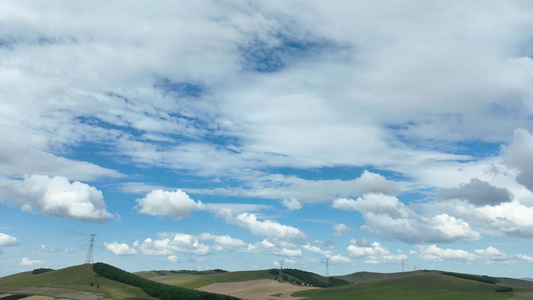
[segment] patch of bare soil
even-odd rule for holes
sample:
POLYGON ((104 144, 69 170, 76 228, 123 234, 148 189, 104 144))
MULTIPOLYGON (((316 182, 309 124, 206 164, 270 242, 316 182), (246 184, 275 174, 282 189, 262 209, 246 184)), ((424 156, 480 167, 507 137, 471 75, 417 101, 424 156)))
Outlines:
POLYGON ((298 291, 309 289, 313 289, 313 287, 299 286, 286 283, 282 283, 269 279, 237 282, 221 283, 213 283, 207 286, 197 289, 197 290, 233 296, 243 299, 254 300, 266 300, 289 299, 295 300, 304 298, 298 297, 292 297, 291 294, 298 291))
MULTIPOLYGON (((533 292, 515 292, 514 295, 518 297, 520 297, 515 299, 533 299, 533 292)), ((516 298, 512 298, 510 299, 514 299, 516 298)))

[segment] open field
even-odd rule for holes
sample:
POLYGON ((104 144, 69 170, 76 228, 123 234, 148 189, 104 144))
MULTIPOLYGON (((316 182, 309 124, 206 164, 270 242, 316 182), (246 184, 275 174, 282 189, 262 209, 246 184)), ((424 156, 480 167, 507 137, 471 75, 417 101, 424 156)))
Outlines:
POLYGON ((140 272, 136 274, 148 279, 167 284, 186 288, 197 289, 214 283, 237 282, 266 279, 273 279, 275 276, 271 274, 266 270, 261 270, 257 271, 249 271, 227 272, 217 273, 211 272, 195 272, 185 273, 169 271, 160 271, 140 272))
POLYGON ((269 279, 260 279, 258 280, 236 282, 214 283, 198 289, 198 290, 234 296, 242 299, 257 300, 288 299, 301 299, 303 298, 291 297, 293 292, 311 289, 311 287, 299 286, 286 283, 282 283, 269 279))
MULTIPOLYGON (((446 275, 439 271, 422 271, 399 273, 382 273, 360 272, 336 277, 351 282, 351 284, 327 288, 310 287, 299 284, 281 283, 272 279, 277 276, 268 270, 231 272, 217 271, 149 271, 136 273, 137 275, 157 282, 209 292, 229 295, 243 299, 264 300, 287 299, 330 299, 335 300, 344 299, 455 299, 512 300, 524 300, 533 299, 533 282, 509 278, 495 278, 498 285, 476 281, 485 277, 474 275, 450 273, 446 275), (508 286, 513 288, 509 291, 497 292, 496 289, 508 286), (458 278, 463 275, 468 278, 458 278)), ((81 265, 39 274, 26 272, 0 278, 0 300, 13 298, 12 294, 35 295, 21 299, 36 300, 71 299, 88 300, 137 298, 152 299, 139 288, 97 276, 90 265, 81 265)), ((308 272, 299 271, 292 274, 318 282, 327 278, 308 272)), ((289 275, 289 279, 305 280, 300 278, 289 275)))
POLYGON ((515 287, 513 292, 496 292, 495 289, 502 286, 448 276, 437 273, 428 272, 403 277, 375 280, 371 280, 339 287, 311 290, 294 293, 293 296, 304 297, 309 300, 318 299, 329 299, 333 300, 350 299, 408 299, 412 300, 421 299, 448 300, 446 299, 497 300, 512 299, 516 300, 521 299, 533 299, 532 294, 532 289, 515 287))
POLYGON ((144 298, 149 299, 150 297, 140 289, 101 277, 97 277, 92 269, 92 265, 86 264, 35 275, 30 272, 20 273, 0 278, 0 293, 19 294, 26 294, 84 300, 96 300, 101 299, 107 295, 106 299, 144 298))

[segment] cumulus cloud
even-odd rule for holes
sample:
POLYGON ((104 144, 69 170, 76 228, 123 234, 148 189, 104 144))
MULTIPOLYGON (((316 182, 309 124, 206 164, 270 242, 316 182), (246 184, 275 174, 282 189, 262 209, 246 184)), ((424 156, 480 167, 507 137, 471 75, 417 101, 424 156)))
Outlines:
POLYGON ((510 236, 525 238, 533 238, 533 218, 530 217, 533 213, 533 207, 526 206, 517 201, 513 201, 495 206, 487 206, 478 208, 476 211, 467 213, 468 216, 493 230, 495 234, 504 234, 510 236))
POLYGON ((256 253, 272 253, 279 256, 290 257, 298 257, 302 256, 302 251, 293 243, 283 240, 276 238, 270 237, 261 241, 249 246, 249 252, 256 253))
POLYGON ((424 260, 438 262, 453 260, 463 261, 469 264, 477 260, 485 261, 488 264, 492 264, 529 263, 533 263, 533 257, 522 254, 507 254, 492 246, 490 246, 485 249, 476 249, 473 254, 461 249, 446 249, 440 248, 435 245, 418 245, 417 248, 419 257, 424 260))
POLYGON ((319 248, 320 247, 313 246, 309 243, 306 244, 302 246, 305 250, 311 252, 322 255, 326 257, 328 257, 332 256, 332 251, 326 251, 319 248))
POLYGON ((138 250, 132 247, 131 247, 125 243, 116 243, 118 242, 106 243, 105 241, 104 246, 108 251, 112 252, 117 255, 130 255, 137 254, 138 250))
POLYGON ((387 180, 384 176, 364 170, 361 176, 355 180, 355 184, 356 188, 364 194, 375 193, 381 193, 387 195, 393 195, 398 193, 399 189, 396 185, 394 181, 387 180))
POLYGON ((333 227, 335 231, 334 236, 341 236, 345 234, 347 232, 354 229, 353 227, 345 225, 346 224, 335 224, 333 227))
POLYGON ((171 255, 167 257, 167 260, 174 263, 179 262, 180 262, 179 258, 175 255, 171 255))
POLYGON ((511 196, 508 190, 504 188, 499 188, 473 177, 468 184, 463 184, 458 188, 442 189, 440 192, 440 197, 446 200, 451 199, 463 199, 476 206, 483 206, 487 205, 494 206, 502 203, 512 201, 511 196))
POLYGON ((275 238, 267 238, 261 241, 251 244, 245 242, 227 235, 215 235, 208 233, 203 233, 196 236, 182 233, 170 233, 159 233, 157 239, 148 238, 141 242, 135 241, 131 246, 125 243, 111 242, 113 243, 104 243, 106 249, 111 252, 117 255, 129 255, 136 254, 164 256, 173 257, 177 253, 183 253, 196 256, 203 256, 218 251, 238 252, 247 253, 271 253, 279 256, 290 257, 297 257, 302 256, 302 251, 293 243, 275 238))
POLYGON ((39 260, 31 260, 27 257, 25 257, 20 261, 20 265, 23 266, 35 266, 40 265, 43 263, 39 260))
POLYGON ((211 247, 202 243, 200 243, 198 239, 192 235, 180 233, 174 234, 168 233, 170 234, 160 234, 160 238, 155 240, 150 238, 145 239, 142 243, 134 242, 134 246, 140 250, 142 254, 149 255, 172 255, 177 252, 187 253, 197 255, 208 255, 211 251, 211 247))
POLYGON ((286 207, 290 210, 298 210, 302 208, 302 206, 301 202, 297 199, 293 197, 288 197, 290 198, 285 198, 281 200, 282 205, 286 207))
POLYGON ((397 239, 407 243, 413 244, 423 242, 432 242, 447 243, 460 240, 467 241, 472 241, 480 238, 480 234, 470 228, 469 224, 462 220, 446 214, 441 214, 430 217, 420 216, 414 211, 407 207, 395 197, 381 194, 369 194, 356 200, 341 198, 334 200, 332 207, 345 210, 355 210, 360 212, 366 224, 360 228, 364 231, 383 238, 393 240, 397 239))
POLYGON ((247 243, 239 239, 233 238, 227 235, 220 236, 214 235, 208 233, 204 233, 198 236, 198 240, 209 240, 214 242, 213 250, 222 251, 233 251, 231 252, 237 251, 244 252, 249 251, 250 247, 247 243))
POLYGON ((533 151, 533 136, 527 129, 519 128, 514 130, 514 138, 511 144, 506 147, 503 147, 504 157, 504 162, 517 169, 519 173, 516 179, 521 184, 533 192, 533 158, 531 154, 533 151))
POLYGON ((355 243, 347 247, 348 254, 355 258, 364 258, 366 263, 370 264, 387 263, 392 263, 408 259, 405 254, 393 254, 379 243, 375 242, 370 245, 359 245, 354 241, 355 243))
POLYGON ((472 263, 474 261, 479 258, 476 255, 460 249, 446 249, 440 248, 435 245, 418 245, 417 248, 419 257, 422 259, 427 261, 440 262, 452 260, 457 260, 464 261, 468 263, 472 263))
POLYGON ((0 233, 0 246, 13 246, 18 244, 18 240, 14 237, 4 233, 0 233))
POLYGON ((198 239, 191 235, 180 233, 175 234, 171 233, 160 233, 158 239, 146 238, 143 242, 135 241, 130 247, 128 244, 115 242, 109 243, 104 243, 106 249, 111 252, 117 255, 130 255, 140 253, 144 255, 167 256, 172 256, 177 252, 203 256, 209 254, 211 250, 210 246, 200 243, 198 239))
POLYGON ((5 202, 11 205, 18 206, 27 211, 36 211, 48 215, 60 218, 71 219, 75 219, 87 222, 105 222, 113 216, 107 211, 107 207, 103 199, 102 192, 98 190, 94 187, 77 181, 70 183, 68 179, 60 176, 52 177, 41 175, 33 175, 29 176, 25 176, 23 180, 6 180, 0 181, 0 194, 0 201, 5 202))
POLYGON ((333 254, 330 258, 329 256, 330 261, 334 263, 351 263, 351 259, 348 258, 348 257, 338 254, 334 255, 333 254))
POLYGON ((175 220, 180 220, 189 216, 191 212, 202 209, 202 205, 201 201, 196 202, 192 199, 184 192, 179 189, 172 192, 160 190, 154 190, 147 194, 145 198, 136 200, 138 204, 139 213, 160 216, 168 216, 175 220))
POLYGON ((291 226, 279 224, 278 222, 271 220, 266 220, 262 221, 258 220, 255 214, 249 213, 244 213, 234 216, 231 210, 227 209, 221 209, 218 214, 219 215, 224 217, 226 222, 249 230, 252 234, 283 239, 293 240, 296 239, 305 239, 306 235, 298 229, 291 226))

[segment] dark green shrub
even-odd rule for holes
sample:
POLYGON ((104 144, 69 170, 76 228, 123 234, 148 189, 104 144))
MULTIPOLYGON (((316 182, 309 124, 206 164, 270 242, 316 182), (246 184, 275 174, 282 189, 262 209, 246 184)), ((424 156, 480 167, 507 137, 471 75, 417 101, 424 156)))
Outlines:
POLYGON ((40 274, 52 271, 54 271, 54 269, 46 268, 37 268, 39 269, 34 269, 32 272, 32 274, 37 275, 35 274, 40 274))
POLYGON ((513 290, 514 289, 510 287, 506 287, 502 286, 503 287, 497 287, 495 290, 495 292, 512 292, 513 290))

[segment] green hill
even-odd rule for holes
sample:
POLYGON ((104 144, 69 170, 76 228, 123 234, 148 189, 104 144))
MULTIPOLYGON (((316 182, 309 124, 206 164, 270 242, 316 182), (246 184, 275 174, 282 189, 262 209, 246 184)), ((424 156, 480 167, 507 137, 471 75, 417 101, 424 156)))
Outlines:
POLYGON ((529 299, 529 298, 518 297, 512 298, 515 296, 514 292, 519 291, 523 293, 533 291, 522 288, 515 288, 513 291, 501 292, 509 289, 499 285, 480 282, 475 280, 465 279, 434 272, 421 272, 421 273, 404 276, 399 276, 395 278, 368 280, 358 283, 338 287, 310 290, 294 293, 293 296, 300 297, 306 297, 311 300, 316 299, 329 299, 333 300, 350 299, 408 299, 412 300, 421 299, 479 299, 487 300, 512 299, 529 299))
POLYGON ((0 294, 19 294, 49 296, 55 298, 86 299, 125 299, 129 298, 150 299, 237 299, 229 296, 220 295, 171 286, 152 281, 103 263, 79 265, 58 270, 45 270, 39 269, 34 272, 26 272, 0 278, 0 294))
POLYGON ((346 275, 340 276, 333 276, 336 278, 344 280, 353 283, 358 283, 367 281, 372 280, 378 280, 392 278, 396 278, 408 276, 418 274, 425 271, 420 270, 418 271, 401 272, 393 273, 386 273, 364 272, 358 272, 346 275))
POLYGON ((277 276, 271 274, 268 270, 248 271, 226 272, 218 272, 215 270, 210 271, 156 271, 138 272, 137 275, 155 281, 176 286, 195 289, 206 286, 212 283, 235 282, 264 279, 273 279, 277 276))
MULTIPOLYGON (((142 272, 136 273, 140 276, 159 282, 172 285, 189 288, 199 288, 213 283, 236 282, 263 279, 270 279, 279 280, 279 269, 269 269, 267 270, 230 272, 204 271, 156 271, 142 272)), ((349 284, 350 282, 333 277, 326 277, 310 272, 294 269, 283 269, 282 281, 285 282, 300 285, 304 284, 319 287, 329 287, 349 284)))
POLYGON ((93 270, 100 276, 137 287, 139 287, 150 296, 165 300, 177 300, 181 299, 186 300, 232 300, 237 298, 225 295, 216 294, 169 285, 147 279, 104 263, 97 263, 93 265, 93 270))
POLYGON ((154 298, 149 296, 139 288, 111 280, 101 277, 97 277, 90 264, 80 265, 38 274, 32 274, 32 272, 26 272, 0 278, 0 293, 41 295, 53 297, 76 298, 76 295, 84 294, 88 297, 96 299, 106 296, 106 299, 142 298, 149 299, 154 298))

